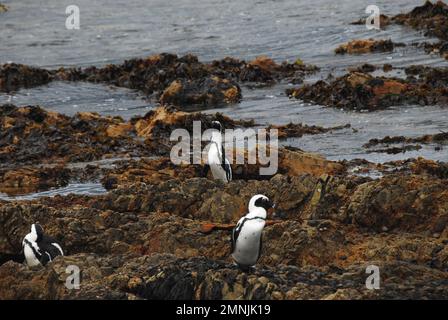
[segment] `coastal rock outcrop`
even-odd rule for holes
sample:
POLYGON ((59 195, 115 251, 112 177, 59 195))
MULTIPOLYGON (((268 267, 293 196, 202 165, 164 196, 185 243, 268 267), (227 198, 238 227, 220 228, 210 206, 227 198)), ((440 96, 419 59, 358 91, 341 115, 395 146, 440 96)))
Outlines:
POLYGON ((446 180, 422 171, 388 175, 376 180, 344 174, 315 176, 308 174, 293 176, 279 174, 268 180, 237 180, 225 185, 218 181, 201 178, 173 178, 164 182, 124 183, 102 196, 66 196, 0 204, 0 249, 2 298, 103 298, 126 299, 153 298, 201 298, 205 299, 228 298, 305 299, 370 298, 442 298, 448 289, 446 273, 448 269, 448 218, 446 180), (243 274, 230 264, 230 230, 226 227, 204 232, 203 225, 234 224, 247 209, 247 198, 256 193, 265 193, 277 204, 277 216, 266 226, 263 254, 255 273, 243 274), (66 251, 66 257, 60 257, 44 268, 33 270, 18 264, 22 238, 34 221, 39 221, 51 235, 59 238, 66 251), (386 290, 372 291, 365 288, 365 268, 370 264, 379 265, 386 290), (80 290, 65 289, 66 265, 79 265, 83 275, 80 290), (31 284, 40 290, 29 290, 31 284))
POLYGON ((16 91, 22 88, 27 88, 39 86, 44 85, 52 81, 52 77, 51 72, 44 69, 29 66, 15 63, 0 65, 0 91, 7 92, 16 91))
MULTIPOLYGON (((66 195, 25 200, 3 199, 0 204, 0 299, 335 299, 444 298, 448 291, 448 218, 447 163, 418 159, 375 165, 365 161, 337 162, 294 148, 278 148, 278 171, 272 174, 260 177, 260 163, 233 165, 234 180, 227 184, 202 175, 202 165, 173 165, 168 156, 171 146, 169 138, 173 129, 182 128, 192 132, 194 119, 200 121, 206 129, 216 118, 228 128, 254 127, 253 121, 237 121, 219 114, 186 113, 165 105, 127 121, 117 117, 102 117, 94 113, 82 113, 69 117, 35 107, 19 107, 4 105, 0 110, 0 145, 2 164, 0 171, 0 192, 34 190, 64 185, 75 179, 100 181, 109 192, 97 195, 66 195), (248 199, 259 193, 267 195, 276 205, 276 214, 268 218, 264 232, 263 251, 256 270, 247 274, 234 267, 230 255, 231 230, 242 215, 247 212, 248 199), (32 269, 23 265, 22 240, 32 224, 37 222, 61 243, 65 254, 45 266, 32 269), (376 265, 381 273, 381 290, 366 289, 366 267, 376 265), (66 287, 69 266, 78 266, 81 273, 79 290, 66 287), (355 165, 375 168, 381 175, 375 179, 366 175, 357 175, 352 169, 355 165), (88 158, 96 161, 82 164, 88 158)), ((321 132, 322 128, 292 125, 277 128, 286 135, 303 134, 302 129, 321 132)), ((422 141, 444 140, 445 134, 416 138, 422 141)))
POLYGON ((405 46, 401 43, 393 43, 390 39, 386 40, 362 39, 352 40, 345 44, 340 45, 339 47, 335 49, 335 54, 359 54, 381 52, 388 52, 393 51, 395 47, 400 46, 405 46))
POLYGON ((264 55, 248 62, 229 57, 208 63, 200 62, 196 56, 190 54, 180 57, 174 54, 162 53, 143 58, 136 58, 125 61, 121 64, 111 64, 103 67, 71 68, 60 68, 56 70, 50 70, 19 64, 8 64, 0 65, 0 91, 8 92, 43 85, 55 80, 66 81, 86 81, 96 83, 105 83, 121 87, 137 90, 155 101, 165 104, 171 104, 187 110, 216 107, 221 105, 238 103, 242 97, 240 85, 244 83, 250 83, 258 85, 270 85, 282 80, 298 83, 302 82, 304 77, 320 70, 316 66, 306 65, 298 59, 295 63, 284 62, 279 64, 264 55))
POLYGON ((446 86, 447 80, 446 76, 447 68, 432 68, 428 67, 425 71, 422 77, 417 78, 411 74, 411 70, 407 70, 408 76, 406 79, 382 77, 373 76, 367 73, 357 72, 351 72, 328 82, 321 80, 313 84, 304 86, 294 89, 287 89, 287 94, 293 98, 300 99, 306 102, 311 102, 331 107, 359 111, 364 110, 373 111, 387 108, 393 106, 408 104, 430 105, 447 103, 448 99, 448 92, 446 86))

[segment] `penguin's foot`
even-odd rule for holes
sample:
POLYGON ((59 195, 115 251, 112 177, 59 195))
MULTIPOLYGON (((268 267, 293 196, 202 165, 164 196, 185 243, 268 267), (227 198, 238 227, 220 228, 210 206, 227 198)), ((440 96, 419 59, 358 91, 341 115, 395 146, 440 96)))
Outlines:
POLYGON ((251 274, 249 273, 254 273, 256 270, 255 266, 245 266, 236 264, 240 271, 241 270, 243 272, 247 273, 251 274))
POLYGON ((251 266, 249 267, 248 268, 247 274, 248 273, 255 273, 257 271, 256 266, 251 266))

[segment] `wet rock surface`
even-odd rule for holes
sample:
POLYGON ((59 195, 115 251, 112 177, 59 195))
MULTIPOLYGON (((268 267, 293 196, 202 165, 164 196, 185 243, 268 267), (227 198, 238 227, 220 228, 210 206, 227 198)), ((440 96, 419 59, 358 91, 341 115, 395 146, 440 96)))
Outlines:
MULTIPOLYGON (((380 28, 387 28, 388 25, 395 24, 406 26, 422 32, 425 36, 437 38, 441 40, 437 42, 426 42, 412 43, 412 45, 423 48, 428 53, 439 54, 446 59, 448 59, 448 5, 442 1, 431 2, 427 0, 422 6, 418 6, 409 12, 400 14, 393 16, 380 15, 380 28)), ((359 25, 363 25, 367 22, 365 19, 361 19, 351 24, 359 25)), ((344 53, 344 48, 347 49, 347 46, 342 45, 340 48, 341 53, 344 53)), ((358 47, 363 47, 360 41, 358 47)), ((353 42, 358 44, 358 39, 353 42)), ((390 50, 384 50, 387 51, 394 49, 389 47, 390 50)))
POLYGON ((401 136, 392 136, 394 137, 387 136, 381 139, 374 139, 368 140, 370 141, 363 146, 369 148, 381 144, 386 144, 409 143, 421 143, 426 144, 435 143, 444 144, 448 143, 448 133, 443 132, 435 134, 430 134, 418 137, 413 138, 401 136))
MULTIPOLYGON (((448 292, 448 192, 446 186, 448 177, 446 164, 420 159, 412 161, 375 166, 385 174, 378 179, 352 174, 348 169, 356 163, 337 163, 299 150, 279 148, 279 173, 259 179, 259 166, 234 166, 235 180, 226 184, 201 175, 201 165, 173 165, 167 157, 143 158, 116 161, 115 166, 91 166, 86 169, 75 166, 38 167, 2 168, 1 187, 24 187, 45 184, 62 184, 75 175, 100 178, 109 192, 98 196, 76 195, 48 197, 26 201, 0 201, 0 299, 7 299, 259 299, 303 299, 444 298, 448 292), (246 274, 233 266, 230 256, 230 229, 247 210, 247 199, 258 193, 266 194, 277 204, 275 220, 269 220, 265 229, 263 253, 255 271, 246 274), (47 233, 60 241, 66 254, 44 267, 31 269, 21 264, 21 240, 35 221, 43 225, 47 233), (379 266, 382 280, 380 290, 369 290, 365 287, 366 267, 373 264, 379 266), (77 265, 81 271, 81 289, 70 290, 65 287, 67 265, 77 265)), ((89 125, 95 124, 101 134, 128 139, 131 131, 136 136, 152 138, 154 144, 164 140, 168 128, 179 126, 189 127, 187 119, 205 117, 200 114, 188 114, 163 107, 128 122, 86 114, 81 117, 89 125)), ((21 121, 21 133, 28 132, 29 120, 33 130, 48 122, 55 128, 79 118, 63 116, 32 107, 18 108, 10 106, 3 109, 2 128, 14 128, 14 121, 21 121)), ((205 122, 217 117, 229 127, 242 125, 236 121, 215 114, 201 119, 205 122)))
POLYGON ((328 267, 321 269, 313 267, 298 268, 293 266, 263 267, 250 274, 241 273, 231 264, 204 258, 178 258, 169 254, 138 257, 130 255, 118 255, 113 259, 96 255, 79 254, 68 257, 58 257, 49 268, 35 271, 26 270, 23 266, 12 263, 4 264, 0 269, 1 276, 16 273, 23 275, 21 279, 7 277, 10 286, 1 285, 2 299, 17 297, 24 299, 150 299, 355 299, 359 298, 370 299, 417 298, 436 299, 446 294, 444 273, 434 270, 428 271, 412 264, 379 262, 385 277, 384 290, 366 290, 363 284, 364 276, 357 264, 344 270, 328 267), (64 287, 66 277, 65 268, 70 264, 81 265, 84 271, 83 278, 88 284, 77 290, 69 290, 64 287), (426 282, 417 278, 407 279, 409 273, 423 275, 426 282), (32 291, 23 283, 33 283, 32 291), (413 295, 402 295, 408 291, 412 291, 413 295))
MULTIPOLYGON (((34 87, 47 84, 52 80, 52 76, 50 72, 46 70, 29 66, 18 64, 12 63, 10 64, 0 65, 0 91, 7 92, 16 91, 21 88, 27 88, 34 87)), ((0 10, 1 13, 1 7, 0 10)))
POLYGON ((58 166, 51 168, 43 168, 24 167, 16 169, 0 169, 0 193, 11 195, 32 193, 44 190, 64 186, 68 184, 70 176, 70 171, 62 166, 58 166))
POLYGON ((444 58, 448 60, 448 42, 446 41, 438 41, 440 42, 433 43, 425 42, 413 44, 418 48, 422 48, 429 54, 438 54, 444 58))
POLYGON ((435 151, 442 151, 444 147, 448 142, 448 133, 441 132, 436 134, 430 134, 418 137, 411 138, 402 136, 392 136, 394 137, 387 136, 381 139, 372 139, 368 142, 362 146, 370 150, 367 152, 374 152, 397 153, 409 151, 418 150, 422 148, 421 144, 430 145, 428 144, 434 145, 435 151), (372 149, 379 146, 384 146, 387 148, 382 148, 372 149))
POLYGON ((432 176, 441 179, 446 179, 448 176, 447 165, 445 162, 430 160, 421 157, 416 158, 412 158, 404 160, 393 161, 382 163, 373 163, 363 159, 357 159, 349 161, 342 161, 341 164, 343 164, 349 174, 354 174, 360 176, 377 176, 377 178, 382 178, 380 177, 396 174, 403 174, 407 175, 411 174, 432 176))
POLYGON ((138 154, 145 152, 144 144, 133 137, 135 131, 119 117, 104 118, 95 113, 79 113, 72 117, 52 112, 48 112, 38 106, 16 107, 12 105, 3 105, 0 109, 0 124, 1 128, 0 147, 0 157, 2 166, 15 165, 51 163, 60 162, 91 161, 111 153, 120 154, 131 152, 138 154))
POLYGON ((380 153, 393 154, 404 153, 410 151, 417 151, 423 148, 420 144, 414 145, 410 144, 412 145, 406 145, 391 147, 381 148, 375 149, 371 149, 366 152, 371 153, 380 153))
POLYGON ((214 77, 195 81, 175 80, 164 90, 160 98, 160 102, 163 104, 170 104, 183 107, 187 107, 189 106, 206 108, 215 105, 237 103, 242 99, 241 90, 237 84, 230 80, 214 77))
MULTIPOLYGON (((166 105, 127 121, 117 117, 103 117, 93 113, 80 113, 71 117, 47 111, 37 106, 19 107, 4 104, 0 109, 0 193, 15 194, 63 186, 72 181, 100 181, 109 192, 101 195, 74 195, 47 197, 24 201, 0 201, 0 299, 444 299, 448 294, 448 164, 419 158, 377 165, 363 160, 336 162, 293 148, 279 148, 278 171, 273 175, 259 176, 260 163, 232 165, 234 180, 227 184, 202 175, 202 165, 175 165, 169 160, 171 131, 180 127, 192 133, 194 121, 200 121, 204 129, 209 128, 212 120, 219 120, 225 128, 256 128, 255 122, 234 120, 220 114, 187 113, 166 105), (269 220, 263 234, 263 251, 256 270, 246 273, 236 269, 230 256, 230 230, 247 210, 247 203, 251 196, 260 192, 276 202, 276 216, 269 220), (66 254, 44 267, 29 268, 22 264, 21 241, 34 222, 39 222, 48 234, 58 239, 66 254), (378 265, 381 277, 380 290, 366 289, 366 267, 378 265), (79 290, 65 287, 69 265, 77 265, 82 272, 79 290), (369 170, 380 172, 376 179, 368 175, 369 170), (111 160, 113 164, 103 164, 102 160, 111 160)), ((160 100, 185 106, 215 104, 208 101, 224 93, 220 100, 239 96, 235 84, 247 81, 268 84, 287 76, 293 79, 307 70, 300 62, 279 65, 264 56, 248 63, 229 58, 204 65, 191 57, 156 56, 120 66, 91 70, 59 70, 53 77, 111 83, 160 94, 160 100), (215 68, 219 92, 209 97, 201 93, 216 87, 202 83, 201 90, 195 91, 202 79, 210 80, 208 69, 203 78, 189 78, 189 72, 200 75, 202 68, 215 68), (167 64, 168 74, 176 64, 175 76, 163 75, 160 64, 167 64), (161 78, 153 78, 156 71, 161 78)), ((322 104, 356 110, 382 108, 403 101, 444 101, 446 84, 445 69, 415 67, 406 69, 407 79, 377 77, 361 72, 353 72, 329 83, 321 82, 304 88, 302 94, 310 99, 320 99, 322 104)), ((367 148, 381 145, 446 143, 444 132, 415 138, 390 137, 368 141, 367 148)), ((349 125, 332 128, 290 124, 270 127, 278 129, 280 138, 327 133, 337 130, 350 129, 349 125)))
MULTIPOLYGON (((227 184, 202 176, 202 165, 174 165, 166 155, 169 150, 169 134, 174 127, 192 130, 192 120, 200 120, 206 128, 216 118, 228 128, 254 126, 253 122, 236 121, 219 114, 186 113, 170 107, 161 107, 129 121, 87 113, 68 117, 39 108, 2 106, 1 122, 3 159, 0 174, 0 191, 9 193, 61 186, 73 180, 100 180, 109 193, 101 195, 74 195, 47 197, 24 201, 0 201, 0 299, 11 299, 309 299, 444 298, 448 292, 448 217, 447 164, 423 159, 378 165, 357 161, 337 163, 294 148, 279 148, 278 173, 263 177, 259 175, 260 164, 233 165, 234 180, 227 184), (230 229, 247 210, 247 199, 258 193, 265 194, 277 204, 275 220, 269 220, 264 232, 263 254, 255 271, 245 273, 235 268, 230 257, 230 229), (22 264, 21 242, 31 223, 39 222, 48 234, 60 240, 66 254, 44 267, 30 269, 22 264), (379 265, 382 280, 380 290, 366 289, 366 266, 379 265), (81 271, 81 289, 68 290, 65 285, 67 265, 77 265, 81 271), (85 154, 92 149, 92 159, 117 158, 112 165, 79 162, 79 154, 85 154), (353 173, 354 166, 383 173, 378 179, 353 173), (36 145, 36 141, 46 141, 41 153, 24 151, 36 145), (117 159, 132 152, 140 157, 117 159)), ((288 125, 278 129, 287 136, 304 134, 303 129, 322 133, 322 129, 299 125, 288 125)), ((424 141, 444 139, 442 134, 418 139, 424 141)))
POLYGON ((418 30, 424 31, 425 35, 439 38, 443 40, 448 40, 448 6, 442 1, 436 1, 434 4, 430 1, 426 1, 424 5, 416 7, 408 13, 396 15, 392 18, 393 22, 411 27, 418 30))
POLYGON ((17 64, 7 64, 0 66, 0 91, 10 92, 23 88, 33 87, 45 84, 55 80, 70 81, 84 81, 107 84, 134 89, 163 104, 173 104, 180 108, 193 109, 210 108, 228 104, 238 103, 242 98, 240 84, 249 83, 260 85, 270 85, 283 80, 298 83, 302 82, 305 76, 317 72, 318 68, 314 66, 306 65, 299 59, 293 63, 284 62, 279 64, 264 55, 248 62, 229 57, 221 60, 208 63, 200 62, 197 57, 191 54, 179 57, 175 54, 163 53, 143 58, 137 58, 125 61, 119 65, 110 65, 100 68, 94 66, 86 68, 61 68, 57 70, 48 70, 17 64))
POLYGON ((373 76, 367 73, 359 72, 351 72, 335 79, 328 81, 321 80, 313 84, 304 86, 294 89, 289 89, 285 92, 293 98, 300 99, 306 102, 312 102, 323 105, 336 108, 359 111, 364 110, 372 111, 384 109, 393 106, 409 104, 427 105, 444 104, 448 101, 448 92, 446 87, 448 70, 445 68, 439 68, 423 67, 415 66, 406 69, 407 78, 405 79, 373 76))
POLYGON ((125 183, 103 196, 69 196, 0 204, 0 255, 5 263, 0 266, 1 298, 92 299, 102 298, 115 299, 216 299, 227 298, 250 299, 293 299, 444 298, 448 289, 448 269, 447 232, 448 216, 446 179, 422 171, 388 175, 376 180, 343 174, 314 176, 310 174, 273 176, 270 180, 236 180, 226 185, 218 181, 196 177, 178 177, 157 183, 125 183), (278 203, 277 223, 268 225, 264 232, 264 251, 255 272, 244 273, 234 268, 230 258, 230 231, 220 229, 207 233, 200 231, 203 224, 235 223, 246 210, 248 197, 261 191, 278 203), (20 254, 21 239, 33 221, 39 221, 50 235, 59 238, 67 254, 44 267, 33 270, 7 258, 20 254), (382 277, 381 290, 368 290, 365 286, 365 268, 370 264, 379 265, 382 277), (81 289, 69 290, 65 288, 66 266, 75 264, 82 270, 81 289))
POLYGON ((142 116, 133 118, 128 122, 119 117, 102 117, 98 114, 85 112, 77 114, 71 117, 53 112, 49 112, 38 106, 17 107, 13 105, 3 105, 0 109, 0 153, 1 167, 21 166, 28 164, 50 164, 70 162, 84 162, 115 157, 130 157, 168 155, 173 143, 169 140, 172 129, 183 128, 192 133, 194 121, 200 121, 203 130, 210 128, 211 121, 218 120, 227 128, 246 127, 255 125, 252 121, 235 121, 221 114, 207 115, 200 113, 188 113, 178 112, 174 107, 164 106, 153 110, 142 116))
MULTIPOLYGON (((389 16, 382 14, 380 14, 380 28, 384 28, 388 26, 391 22, 391 18, 389 16)), ((353 25, 366 25, 366 19, 364 18, 365 19, 360 19, 351 23, 353 25)))
POLYGON ((386 40, 362 39, 357 40, 352 40, 345 44, 340 45, 339 47, 335 49, 335 54, 360 54, 369 53, 384 52, 388 52, 393 51, 395 47, 406 46, 402 43, 393 43, 390 39, 386 40))
POLYGON ((316 126, 314 125, 312 126, 301 124, 290 123, 286 125, 272 125, 267 128, 267 130, 274 129, 278 130, 278 139, 284 139, 292 137, 301 137, 304 135, 309 134, 313 135, 314 134, 320 134, 340 130, 352 128, 350 124, 338 126, 325 128, 326 127, 316 126))
MULTIPOLYGON (((118 117, 102 117, 95 113, 79 113, 71 117, 47 111, 38 106, 17 107, 13 105, 2 105, 0 111, 0 160, 0 192, 10 195, 17 195, 63 187, 70 183, 101 181, 106 189, 114 189, 118 182, 140 182, 155 183, 178 177, 194 177, 201 176, 204 169, 201 159, 193 165, 174 165, 170 159, 171 148, 179 142, 170 138, 173 131, 177 129, 185 129, 192 137, 194 123, 200 126, 201 132, 210 128, 213 120, 219 120, 225 128, 246 130, 257 125, 251 120, 236 121, 218 113, 211 115, 200 113, 186 113, 169 106, 162 106, 142 115, 126 121, 118 117)), ((279 172, 296 174, 300 172, 315 174, 343 172, 344 167, 334 162, 327 161, 321 157, 300 151, 278 148, 280 167, 279 172)), ((301 136, 305 134, 320 134, 348 128, 349 125, 331 128, 324 128, 299 124, 290 124, 285 127, 274 127, 279 130, 280 138, 301 136)), ((249 164, 247 160, 248 154, 242 154, 246 159, 245 163, 233 165, 234 179, 268 179, 272 176, 259 176, 260 163, 249 164)), ((201 156, 207 145, 208 141, 201 141, 201 156)), ((186 145, 192 151, 191 139, 186 145)), ((191 156, 187 156, 191 161, 196 160, 191 156)))

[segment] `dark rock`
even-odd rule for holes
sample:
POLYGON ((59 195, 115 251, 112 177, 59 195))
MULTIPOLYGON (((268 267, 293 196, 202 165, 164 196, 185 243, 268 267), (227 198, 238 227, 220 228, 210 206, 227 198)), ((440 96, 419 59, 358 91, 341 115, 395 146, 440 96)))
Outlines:
POLYGON ((0 91, 8 92, 15 91, 21 88, 29 88, 46 84, 53 80, 53 78, 50 72, 46 70, 42 69, 19 64, 11 63, 13 64, 8 64, 0 65, 0 91))
MULTIPOLYGON (((331 107, 339 108, 358 111, 363 110, 373 111, 387 108, 391 106, 409 104, 418 104, 425 105, 442 104, 448 101, 448 92, 446 88, 447 80, 447 70, 443 68, 428 68, 424 75, 417 79, 408 77, 406 80, 396 78, 374 77, 366 73, 354 72, 345 75, 335 79, 330 82, 326 82, 321 80, 311 85, 307 85, 294 89, 289 89, 285 92, 293 98, 300 99, 306 102, 311 102, 331 107)), ((420 70, 412 72, 422 72, 420 70)))
POLYGON ((207 108, 211 106, 217 106, 232 103, 238 103, 241 99, 241 89, 233 80, 221 79, 217 77, 213 77, 194 81, 176 80, 169 85, 162 94, 160 98, 160 103, 165 104, 171 104, 185 108, 186 107, 207 108))
POLYGON ((362 39, 360 40, 354 40, 342 45, 335 49, 335 54, 362 54, 367 53, 386 52, 394 51, 394 47, 401 46, 405 45, 401 43, 393 43, 390 39, 386 40, 362 39))
POLYGON ((448 7, 443 1, 438 1, 434 4, 427 0, 424 5, 415 8, 411 11, 409 13, 396 15, 391 19, 394 23, 406 25, 418 30, 424 31, 426 36, 434 36, 444 40, 448 40, 448 7))

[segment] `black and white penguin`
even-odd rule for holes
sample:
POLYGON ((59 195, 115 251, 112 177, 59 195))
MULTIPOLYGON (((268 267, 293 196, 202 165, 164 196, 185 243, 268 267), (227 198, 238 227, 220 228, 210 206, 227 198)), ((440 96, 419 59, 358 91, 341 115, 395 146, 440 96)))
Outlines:
POLYGON ((249 213, 240 219, 237 224, 232 233, 232 257, 240 268, 245 271, 254 266, 260 257, 262 248, 262 232, 270 209, 274 208, 274 204, 264 195, 259 194, 252 197, 249 203, 249 213))
POLYGON ((225 156, 225 151, 222 142, 222 124, 218 121, 212 121, 212 128, 215 129, 212 133, 211 142, 210 147, 208 153, 208 166, 211 170, 214 178, 222 181, 226 183, 232 181, 232 172, 229 160, 225 156))
POLYGON ((49 262, 53 260, 57 256, 64 255, 63 251, 61 247, 56 240, 51 237, 45 235, 42 227, 38 224, 32 224, 31 228, 31 232, 27 234, 23 240, 22 245, 26 264, 31 267, 41 264, 41 265, 45 265, 49 262))

